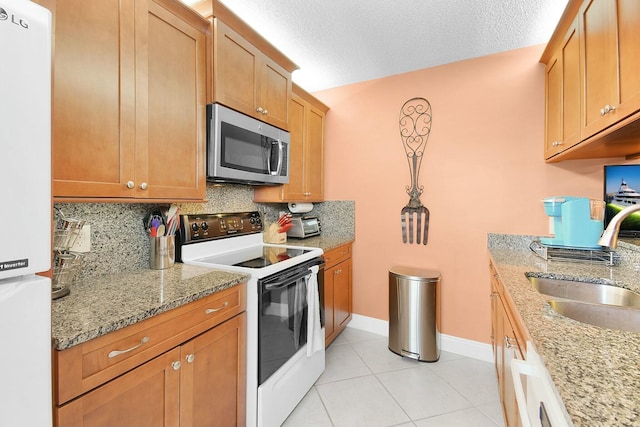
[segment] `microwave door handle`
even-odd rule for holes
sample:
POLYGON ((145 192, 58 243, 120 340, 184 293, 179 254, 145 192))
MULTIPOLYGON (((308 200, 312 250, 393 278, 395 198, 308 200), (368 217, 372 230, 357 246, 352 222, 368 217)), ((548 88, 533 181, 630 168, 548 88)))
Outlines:
MULTIPOLYGON (((274 171, 271 170, 271 165, 269 161, 269 173, 276 176, 280 175, 283 161, 283 145, 282 141, 279 139, 277 140, 278 152, 278 162, 276 170, 274 171)), ((273 151, 273 146, 277 144, 272 144, 272 149, 273 151)))

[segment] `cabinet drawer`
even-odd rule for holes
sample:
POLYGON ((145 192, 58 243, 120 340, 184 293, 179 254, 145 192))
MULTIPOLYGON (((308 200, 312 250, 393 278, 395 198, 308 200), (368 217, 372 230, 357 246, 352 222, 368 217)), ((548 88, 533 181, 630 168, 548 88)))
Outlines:
POLYGON ((60 405, 124 373, 245 310, 246 304, 246 284, 241 284, 206 297, 108 334, 62 351, 54 351, 56 404, 60 405))
POLYGON ((326 264, 324 269, 328 269, 349 258, 351 258, 352 245, 349 243, 327 251, 323 254, 326 264))

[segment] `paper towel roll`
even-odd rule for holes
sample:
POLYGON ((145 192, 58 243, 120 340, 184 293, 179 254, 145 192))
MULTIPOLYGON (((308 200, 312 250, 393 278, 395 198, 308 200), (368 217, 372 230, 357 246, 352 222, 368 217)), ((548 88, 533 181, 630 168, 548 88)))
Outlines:
POLYGON ((288 207, 291 212, 294 213, 306 213, 310 212, 313 208, 313 203, 288 203, 288 207))

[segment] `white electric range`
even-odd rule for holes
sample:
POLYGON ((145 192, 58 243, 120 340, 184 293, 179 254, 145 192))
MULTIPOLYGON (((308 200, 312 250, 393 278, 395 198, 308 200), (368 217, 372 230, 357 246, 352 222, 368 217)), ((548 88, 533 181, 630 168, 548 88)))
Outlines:
POLYGON ((247 372, 246 421, 248 427, 279 427, 322 373, 325 367, 323 307, 323 249, 296 246, 267 244, 263 243, 263 221, 258 211, 253 212, 182 215, 176 246, 176 258, 183 263, 245 273, 251 276, 247 284, 247 372))

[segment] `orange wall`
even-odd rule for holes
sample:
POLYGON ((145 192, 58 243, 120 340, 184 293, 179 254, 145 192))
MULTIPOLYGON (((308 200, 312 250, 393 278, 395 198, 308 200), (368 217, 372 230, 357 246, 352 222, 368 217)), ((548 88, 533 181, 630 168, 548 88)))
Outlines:
POLYGON ((395 265, 437 269, 442 273, 442 333, 488 343, 490 335, 490 306, 486 233, 546 234, 549 226, 540 199, 552 195, 602 196, 602 160, 573 161, 547 165, 543 160, 544 100, 544 66, 538 62, 544 46, 536 46, 322 91, 313 94, 330 106, 326 128, 326 182, 325 195, 327 200, 356 200, 356 240, 354 244, 353 313, 388 320, 388 269, 395 265), (402 244, 400 209, 409 201, 404 187, 411 182, 398 127, 399 109, 411 97, 425 97, 432 105, 433 121, 419 180, 424 187, 421 201, 431 211, 428 246, 402 244))

